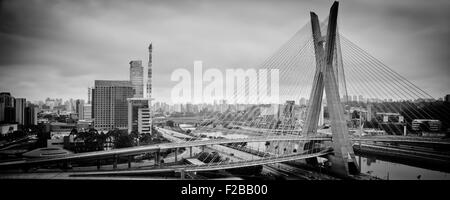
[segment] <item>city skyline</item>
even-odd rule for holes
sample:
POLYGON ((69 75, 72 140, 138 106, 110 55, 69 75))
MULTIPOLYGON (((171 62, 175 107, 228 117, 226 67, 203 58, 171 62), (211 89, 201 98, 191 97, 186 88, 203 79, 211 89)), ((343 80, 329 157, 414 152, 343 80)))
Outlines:
MULTIPOLYGON (((55 4, 33 1, 2 1, 0 40, 4 44, 1 49, 0 64, 1 72, 0 79, 1 91, 10 92, 19 97, 24 97, 30 100, 38 100, 48 97, 70 99, 85 98, 86 88, 94 86, 94 80, 126 80, 128 76, 129 62, 133 60, 142 60, 146 65, 148 43, 153 41, 154 49, 153 73, 158 75, 153 78, 154 97, 159 101, 168 101, 170 97, 170 89, 177 83, 170 81, 170 73, 181 67, 192 71, 193 60, 203 60, 206 69, 213 67, 218 69, 255 67, 276 49, 303 24, 308 21, 308 10, 316 10, 323 14, 329 1, 312 2, 301 2, 285 1, 274 7, 268 0, 256 5, 244 1, 237 7, 225 2, 187 2, 175 4, 157 1, 152 3, 140 2, 130 4, 114 1, 79 2, 75 3, 63 1, 55 4), (228 13, 245 13, 238 17, 228 13), (18 84, 7 84, 14 80, 20 80, 18 84), (20 8, 27 12, 15 12, 20 8)), ((343 13, 340 19, 342 34, 354 40, 389 66, 437 99, 450 93, 447 67, 449 55, 448 38, 448 13, 449 3, 431 4, 415 1, 378 2, 360 1, 362 2, 343 1, 341 10, 353 10, 343 13), (408 49, 408 54, 403 53, 404 49, 408 49)))
MULTIPOLYGON (((368 103, 391 102, 403 102, 408 101, 413 102, 444 101, 448 101, 447 98, 449 98, 450 94, 440 97, 433 99, 426 98, 396 99, 389 98, 367 97, 362 95, 356 94, 351 94, 349 95, 345 95, 341 97, 341 101, 352 101, 368 103)), ((7 92, 5 93, 9 93, 15 98, 23 98, 27 99, 27 103, 38 105, 42 104, 46 106, 47 101, 54 102, 58 102, 62 105, 69 103, 73 103, 78 100, 83 100, 86 104, 90 104, 91 99, 90 98, 89 90, 94 88, 87 88, 88 90, 85 95, 87 98, 82 97, 78 98, 66 98, 68 99, 53 97, 46 97, 42 99, 31 100, 26 97, 17 96, 13 93, 7 92)), ((218 105, 222 104, 233 105, 269 105, 265 103, 230 103, 225 99, 219 99, 211 102, 205 102, 195 103, 191 102, 183 103, 172 103, 159 100, 153 101, 150 103, 153 105, 157 103, 162 103, 173 106, 174 105, 185 105, 189 104, 194 105, 218 105)), ((277 104, 283 104, 287 101, 293 101, 297 104, 302 105, 307 105, 303 102, 307 102, 309 101, 308 97, 304 96, 297 99, 288 99, 284 101, 281 101, 277 104)), ((128 80, 99 80, 102 81, 127 81, 132 82, 128 80)))
MULTIPOLYGON (((0 178, 7 181, 54 180, 214 180, 233 179, 258 181, 309 180, 450 180, 450 110, 449 67, 448 25, 450 1, 438 6, 416 0, 406 0, 373 2, 368 0, 318 1, 191 0, 176 2, 160 0, 126 2, 115 0, 48 1, 36 0, 0 1, 0 170, 0 178)), ((229 185, 217 190, 225 197, 240 195, 271 198, 275 191, 265 184, 229 185)), ((215 187, 198 187, 189 185, 182 188, 181 195, 214 195, 215 187)), ((173 192, 162 192, 156 188, 156 193, 168 198, 173 192)), ((203 196, 181 196, 186 198, 203 196)))

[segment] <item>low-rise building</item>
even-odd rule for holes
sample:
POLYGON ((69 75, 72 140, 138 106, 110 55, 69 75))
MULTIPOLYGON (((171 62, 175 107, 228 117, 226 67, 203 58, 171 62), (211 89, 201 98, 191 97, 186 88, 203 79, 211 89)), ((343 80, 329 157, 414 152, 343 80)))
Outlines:
POLYGON ((16 124, 2 124, 1 126, 0 124, 1 133, 2 135, 6 135, 18 130, 18 125, 16 124))

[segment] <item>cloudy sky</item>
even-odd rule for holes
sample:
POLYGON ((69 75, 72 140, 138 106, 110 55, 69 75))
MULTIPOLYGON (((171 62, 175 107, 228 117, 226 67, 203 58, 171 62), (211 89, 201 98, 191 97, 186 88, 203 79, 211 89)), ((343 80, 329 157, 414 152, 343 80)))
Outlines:
MULTIPOLYGON (((0 91, 7 91, 18 97, 24 97, 31 100, 40 100, 47 97, 68 98, 87 98, 87 87, 93 86, 95 80, 125 80, 129 78, 129 60, 142 60, 147 63, 147 48, 150 41, 154 43, 153 65, 154 81, 154 97, 163 101, 170 97, 170 90, 176 83, 170 81, 170 75, 177 68, 193 69, 193 60, 202 60, 205 68, 246 68, 256 66, 269 56, 301 27, 309 21, 309 11, 313 10, 320 16, 326 16, 333 1, 327 0, 284 1, 266 0, 229 0, 143 1, 95 0, 90 1, 22 0, 1 0, 0 8, 0 91)), ((450 93, 450 65, 450 0, 425 1, 421 0, 342 0, 340 6, 340 32, 387 65, 433 96, 438 98, 450 93)))

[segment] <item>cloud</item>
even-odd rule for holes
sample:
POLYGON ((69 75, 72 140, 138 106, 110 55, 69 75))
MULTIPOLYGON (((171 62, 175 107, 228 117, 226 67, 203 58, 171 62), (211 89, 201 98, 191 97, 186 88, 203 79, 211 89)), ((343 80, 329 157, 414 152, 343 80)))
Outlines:
MULTIPOLYGON (((194 60, 204 60, 204 67, 223 68, 255 67, 271 54, 309 20, 309 11, 314 10, 323 18, 328 12, 331 1, 162 1, 68 1, 12 0, 1 1, 0 24, 0 71, 0 89, 12 91, 13 95, 38 100, 46 97, 77 98, 86 98, 86 87, 93 85, 95 79, 112 79, 127 80, 130 60, 142 60, 147 63, 147 48, 149 41, 154 43, 153 65, 154 77, 153 81, 155 96, 162 100, 170 98, 168 90, 176 83, 170 82, 170 75, 175 68, 185 67, 192 70, 194 60)), ((340 31, 350 39, 406 77, 435 96, 440 96, 450 92, 445 86, 450 84, 448 78, 449 72, 449 15, 447 11, 450 7, 447 1, 428 3, 420 1, 347 1, 341 1, 340 20, 340 31)))

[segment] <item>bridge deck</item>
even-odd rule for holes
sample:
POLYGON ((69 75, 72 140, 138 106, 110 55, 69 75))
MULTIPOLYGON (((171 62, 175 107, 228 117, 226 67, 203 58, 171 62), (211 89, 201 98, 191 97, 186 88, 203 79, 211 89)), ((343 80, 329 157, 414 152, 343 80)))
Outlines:
MULTIPOLYGON (((134 170, 110 171, 94 172, 73 172, 68 176, 75 177, 103 176, 120 175, 127 175, 134 174, 132 175, 143 174, 149 174, 165 172, 179 172, 182 170, 188 172, 211 171, 236 168, 255 166, 270 164, 295 160, 298 160, 326 155, 330 153, 329 149, 316 153, 310 154, 292 154, 275 157, 264 158, 247 161, 245 160, 241 161, 216 164, 212 163, 212 164, 199 163, 190 165, 181 165, 173 166, 162 168, 144 169, 134 170)), ((37 178, 41 178, 41 176, 31 176, 31 175, 27 177, 37 178)), ((49 178, 47 175, 43 178, 49 178)), ((9 177, 13 176, 11 173, 9 177)))
POLYGON ((199 166, 204 165, 205 163, 196 158, 190 158, 185 160, 191 164, 199 166))

